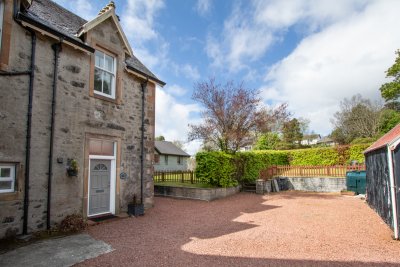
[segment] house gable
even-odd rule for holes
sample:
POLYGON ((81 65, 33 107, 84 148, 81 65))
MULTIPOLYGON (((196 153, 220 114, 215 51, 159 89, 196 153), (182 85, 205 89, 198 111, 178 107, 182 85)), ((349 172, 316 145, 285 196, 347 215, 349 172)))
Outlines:
POLYGON ((133 56, 132 48, 130 46, 126 36, 123 31, 118 19, 118 18, 115 13, 115 6, 113 2, 110 2, 99 14, 97 17, 90 21, 84 24, 79 30, 77 34, 77 37, 82 37, 83 34, 87 33, 91 30, 95 28, 99 25, 108 20, 112 21, 112 22, 115 26, 117 30, 116 32, 118 35, 120 39, 123 44, 123 46, 125 53, 131 57, 133 56))

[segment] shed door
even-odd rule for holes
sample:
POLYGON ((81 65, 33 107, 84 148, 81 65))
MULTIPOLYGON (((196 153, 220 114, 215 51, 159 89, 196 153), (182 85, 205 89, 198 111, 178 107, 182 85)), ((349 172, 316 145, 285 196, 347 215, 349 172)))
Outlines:
POLYGON ((111 172, 111 160, 90 159, 90 177, 89 216, 94 215, 108 213, 110 212, 110 194, 111 172))
POLYGON ((398 145, 393 154, 394 174, 395 187, 397 207, 397 212, 398 222, 400 222, 400 145, 398 145))

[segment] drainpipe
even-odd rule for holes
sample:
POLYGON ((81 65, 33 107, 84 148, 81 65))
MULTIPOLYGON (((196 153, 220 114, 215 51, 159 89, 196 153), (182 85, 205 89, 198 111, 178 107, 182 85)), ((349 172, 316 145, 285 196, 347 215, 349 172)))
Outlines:
POLYGON ((398 225, 399 227, 398 222, 397 205, 396 192, 396 188, 394 176, 393 156, 395 147, 393 147, 393 151, 390 146, 387 146, 388 160, 389 174, 390 186, 390 190, 392 202, 393 225, 394 231, 394 238, 399 240, 398 225))
POLYGON ((58 43, 54 43, 51 47, 54 52, 54 67, 53 76, 52 93, 51 116, 50 139, 49 155, 48 170, 48 174, 47 209, 47 230, 50 230, 51 226, 50 224, 51 216, 51 196, 53 169, 53 159, 54 137, 54 132, 56 103, 57 89, 57 77, 59 61, 59 54, 61 50, 61 41, 58 43))
POLYGON ((141 126, 141 163, 140 167, 141 185, 141 203, 143 206, 144 202, 143 197, 144 190, 143 186, 144 186, 144 141, 145 130, 144 127, 145 107, 145 94, 147 87, 148 80, 147 78, 146 82, 141 84, 142 94, 142 107, 141 126))

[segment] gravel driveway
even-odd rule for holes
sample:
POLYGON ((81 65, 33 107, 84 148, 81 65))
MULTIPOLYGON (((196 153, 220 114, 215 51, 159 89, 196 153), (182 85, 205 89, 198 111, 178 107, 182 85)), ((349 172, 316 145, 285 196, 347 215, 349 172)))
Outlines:
POLYGON ((291 192, 284 192, 262 196, 246 193, 241 193, 225 199, 208 202, 162 198, 155 198, 155 208, 147 211, 145 217, 124 219, 91 227, 88 232, 94 237, 110 244, 115 251, 84 262, 80 266, 262 266, 365 266, 366 264, 374 266, 400 266, 400 242, 391 240, 391 231, 375 212, 369 208, 365 202, 354 197, 326 194, 291 192))

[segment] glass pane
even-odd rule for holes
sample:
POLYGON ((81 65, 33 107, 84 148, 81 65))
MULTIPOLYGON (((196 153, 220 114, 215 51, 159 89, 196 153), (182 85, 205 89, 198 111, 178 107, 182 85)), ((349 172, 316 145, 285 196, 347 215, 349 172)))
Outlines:
POLYGON ((11 191, 12 187, 12 182, 10 181, 0 181, 0 190, 5 190, 10 189, 11 191))
POLYGON ((103 68, 104 66, 104 54, 102 52, 96 51, 95 54, 95 66, 97 66, 103 68))
POLYGON ((102 149, 102 141, 100 140, 90 140, 89 145, 89 154, 94 155, 101 155, 102 149))
POLYGON ((102 76, 101 78, 103 71, 99 70, 95 68, 94 83, 94 90, 97 91, 102 92, 102 76))
POLYGON ((111 74, 104 72, 103 75, 103 93, 105 94, 112 95, 111 91, 112 89, 112 78, 113 78, 111 74))
POLYGON ((114 146, 113 142, 107 141, 103 141, 102 144, 102 155, 111 156, 115 155, 114 154, 114 146))
POLYGON ((11 168, 3 167, 2 166, 0 173, 0 177, 5 177, 9 178, 11 175, 11 168))
POLYGON ((105 66, 104 68, 109 71, 113 73, 114 71, 114 67, 113 65, 114 61, 113 57, 106 55, 105 56, 105 66))

